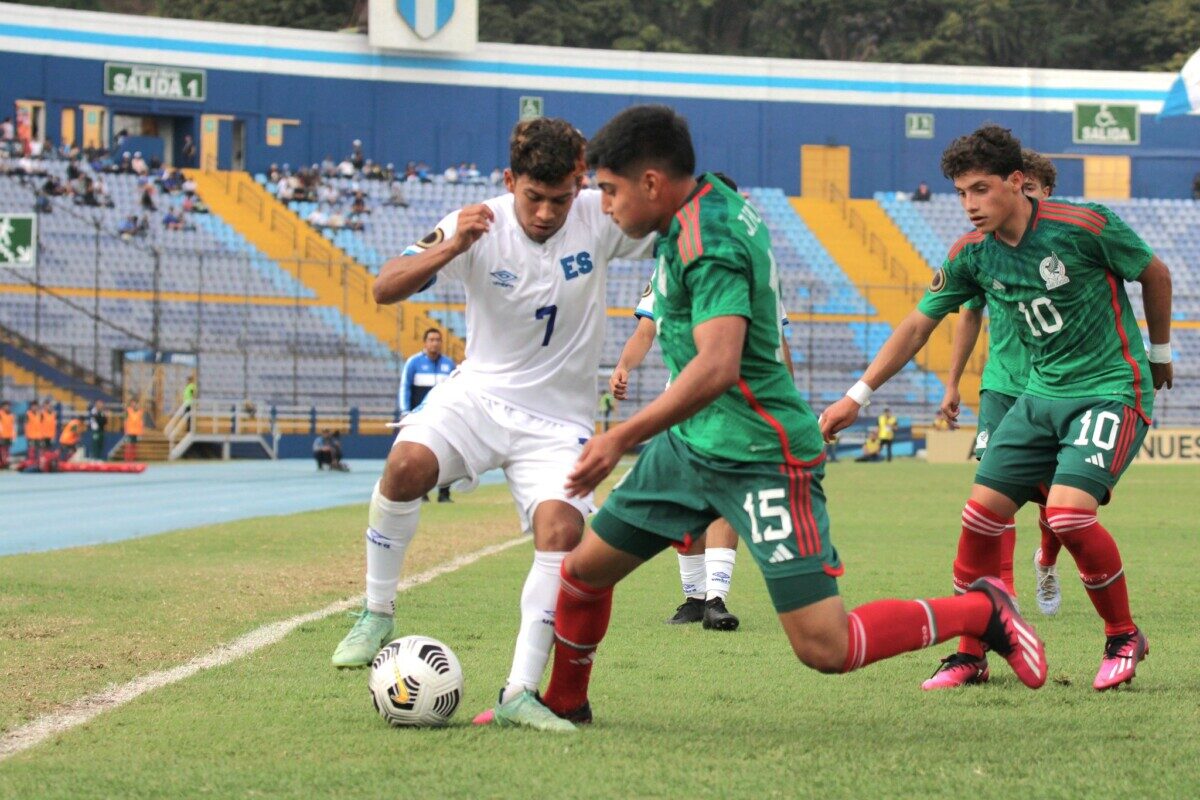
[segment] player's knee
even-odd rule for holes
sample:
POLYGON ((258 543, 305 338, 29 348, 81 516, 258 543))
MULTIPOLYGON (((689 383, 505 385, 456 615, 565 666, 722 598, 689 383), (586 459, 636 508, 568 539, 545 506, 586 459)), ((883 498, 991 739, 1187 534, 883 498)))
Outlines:
POLYGON ((808 667, 826 674, 836 674, 841 673, 845 660, 845 645, 839 646, 833 641, 809 640, 800 642, 792 641, 793 650, 798 659, 808 667))
POLYGON ((437 480, 437 463, 435 458, 430 465, 426 459, 421 458, 397 446, 389 455, 380 484, 380 492, 387 499, 394 502, 405 502, 419 499, 435 487, 437 480))

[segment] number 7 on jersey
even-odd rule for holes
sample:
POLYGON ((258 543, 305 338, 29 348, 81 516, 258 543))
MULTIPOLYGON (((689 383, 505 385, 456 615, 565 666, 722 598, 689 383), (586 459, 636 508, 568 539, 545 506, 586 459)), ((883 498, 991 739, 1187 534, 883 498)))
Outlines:
POLYGON ((547 325, 544 337, 541 346, 548 346, 554 330, 555 321, 557 309, 557 305, 550 305, 536 309, 535 320, 540 320, 547 318, 547 325))

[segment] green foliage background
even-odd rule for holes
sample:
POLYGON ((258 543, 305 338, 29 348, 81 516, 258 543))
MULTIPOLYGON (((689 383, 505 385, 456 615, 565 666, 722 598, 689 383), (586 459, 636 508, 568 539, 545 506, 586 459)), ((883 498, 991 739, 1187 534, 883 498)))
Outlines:
MULTIPOLYGON (((480 38, 485 41, 608 49, 884 62, 1126 70, 1178 70, 1200 43, 1200 0, 904 0, 679 0, 480 0, 480 38)), ((332 31, 356 24, 366 3, 338 0, 37 0, 37 5, 332 31)))

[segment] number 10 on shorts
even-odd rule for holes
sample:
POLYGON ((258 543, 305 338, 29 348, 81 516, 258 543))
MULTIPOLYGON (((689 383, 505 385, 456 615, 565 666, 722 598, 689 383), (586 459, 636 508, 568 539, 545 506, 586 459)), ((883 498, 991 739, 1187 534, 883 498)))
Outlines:
POLYGON ((746 494, 743 507, 749 519, 753 544, 786 539, 792 534, 793 530, 789 509, 786 503, 787 490, 783 488, 772 488, 757 491, 757 505, 755 499, 756 494, 752 492, 746 494), (782 505, 772 505, 780 501, 782 505))

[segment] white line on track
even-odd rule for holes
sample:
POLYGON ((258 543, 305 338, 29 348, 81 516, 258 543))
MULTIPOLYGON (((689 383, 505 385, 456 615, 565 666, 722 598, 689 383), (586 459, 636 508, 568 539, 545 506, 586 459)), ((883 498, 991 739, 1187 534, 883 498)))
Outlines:
MULTIPOLYGON (((87 723, 100 714, 119 707, 150 691, 179 682, 202 671, 225 665, 278 642, 298 627, 350 609, 361 604, 361 597, 339 600, 321 609, 257 628, 230 642, 220 645, 211 651, 179 666, 146 675, 75 701, 58 710, 27 723, 0 736, 0 761, 31 748, 51 737, 87 723)), ((438 577, 530 540, 526 535, 460 556, 402 581, 397 589, 401 592, 428 583, 438 577)))

